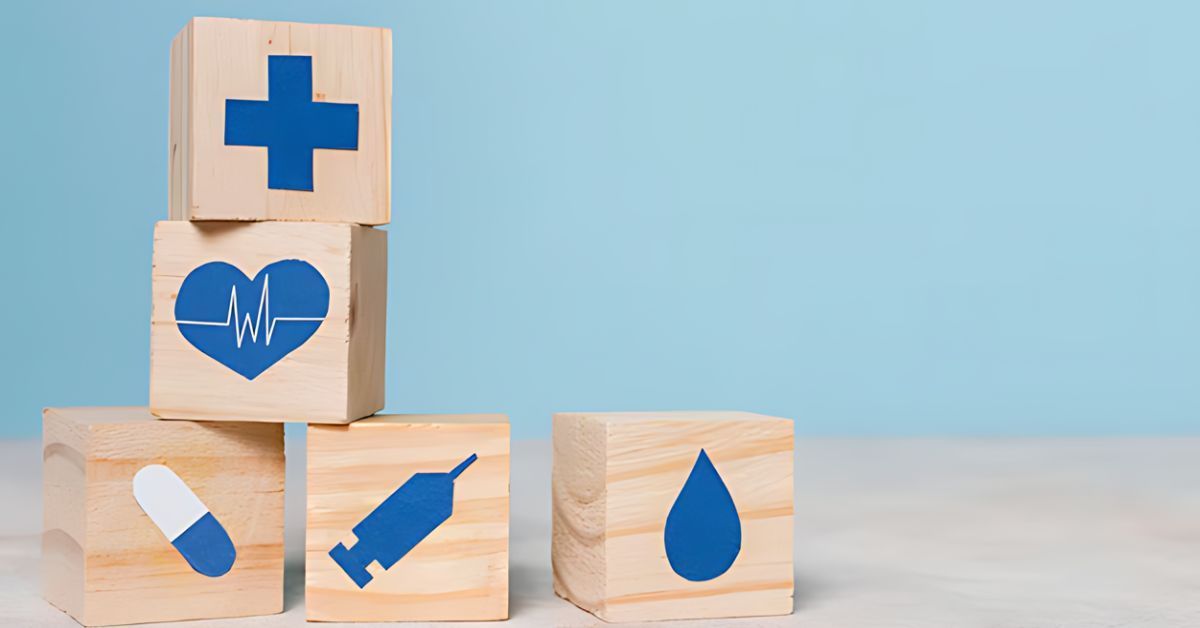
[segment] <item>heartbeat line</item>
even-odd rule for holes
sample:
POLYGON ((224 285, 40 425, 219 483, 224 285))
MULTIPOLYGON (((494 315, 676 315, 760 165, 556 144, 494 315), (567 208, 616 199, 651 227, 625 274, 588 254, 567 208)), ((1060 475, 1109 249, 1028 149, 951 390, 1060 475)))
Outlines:
POLYGON ((264 283, 256 316, 252 321, 249 311, 245 313, 244 321, 235 324, 239 317, 237 286, 232 286, 230 300, 226 318, 223 322, 219 321, 176 320, 176 324, 218 327, 235 327, 236 344, 237 348, 241 348, 244 337, 248 333, 252 343, 257 343, 258 336, 263 318, 267 321, 264 335, 265 345, 270 346, 271 339, 274 332, 275 325, 280 322, 322 322, 325 317, 271 317, 269 298, 269 273, 264 278, 264 283))

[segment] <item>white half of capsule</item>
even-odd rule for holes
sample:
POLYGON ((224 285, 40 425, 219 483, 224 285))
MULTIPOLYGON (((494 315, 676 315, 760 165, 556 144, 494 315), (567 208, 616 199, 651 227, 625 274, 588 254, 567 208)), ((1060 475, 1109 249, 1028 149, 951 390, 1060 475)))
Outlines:
POLYGON ((169 468, 163 465, 149 465, 136 472, 133 481, 133 495, 143 510, 168 539, 173 542, 208 512, 207 508, 182 479, 169 468))

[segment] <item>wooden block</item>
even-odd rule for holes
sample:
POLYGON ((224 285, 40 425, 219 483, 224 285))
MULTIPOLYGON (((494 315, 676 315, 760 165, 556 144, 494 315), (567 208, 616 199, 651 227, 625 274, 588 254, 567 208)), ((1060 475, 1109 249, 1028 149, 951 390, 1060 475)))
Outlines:
POLYGON ((306 554, 306 612, 309 621, 373 621, 500 620, 508 618, 509 462, 510 428, 505 415, 380 415, 343 426, 309 426, 308 431, 308 462, 306 554))
POLYGON ((390 218, 392 59, 391 30, 380 28, 194 17, 172 42, 170 66, 169 193, 170 218, 188 220, 286 220, 385 224, 390 218))
POLYGON ((384 404, 384 350, 386 307, 386 232, 350 224, 266 222, 254 223, 205 223, 165 221, 157 223, 154 244, 150 408, 159 417, 203 420, 284 421, 346 423, 378 411, 384 404))
POLYGON ((637 621, 739 617, 791 614, 793 607, 793 421, 743 412, 647 412, 643 413, 567 413, 555 415, 553 423, 553 512, 552 557, 555 593, 607 621, 637 621))
POLYGON ((43 592, 48 601, 88 626, 263 615, 283 611, 284 450, 282 425, 157 421, 145 407, 109 408, 48 408, 43 413, 44 530, 42 540, 43 592), (165 465, 185 483, 226 532, 236 553, 223 575, 207 576, 194 569, 185 556, 186 549, 178 550, 141 505, 134 492, 134 476, 149 465, 165 465))

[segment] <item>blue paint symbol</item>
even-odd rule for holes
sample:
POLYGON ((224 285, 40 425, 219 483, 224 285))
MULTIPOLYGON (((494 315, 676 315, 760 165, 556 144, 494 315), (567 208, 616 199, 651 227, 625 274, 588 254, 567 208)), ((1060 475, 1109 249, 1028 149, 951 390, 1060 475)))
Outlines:
POLYGON ((269 189, 313 191, 313 149, 358 150, 359 112, 357 104, 314 102, 312 84, 312 56, 270 55, 268 59, 268 101, 226 99, 225 145, 267 147, 269 189))
POLYGON ((318 329, 328 313, 330 291, 327 283, 319 271, 307 262, 293 259, 279 261, 266 266, 251 280, 237 268, 225 262, 208 262, 191 271, 181 285, 175 305, 175 321, 182 335, 200 351, 249 380, 253 380, 264 371, 306 342, 318 329))
POLYGON ((174 539, 170 542, 196 572, 209 577, 218 577, 228 572, 232 567, 236 558, 236 550, 226 530, 209 511, 174 539))
POLYGON ((668 562, 677 574, 690 581, 707 581, 722 575, 732 566, 741 549, 741 526, 737 508, 724 482, 703 448, 667 517, 664 532, 664 541, 668 562))
POLYGON ((349 550, 340 542, 328 553, 361 590, 374 578, 365 568, 373 561, 377 561, 385 570, 390 568, 451 516, 453 512, 454 480, 468 467, 477 460, 477 454, 472 454, 448 473, 417 473, 412 476, 352 529, 358 540, 349 550))
POLYGON ((155 464, 142 467, 133 477, 133 493, 136 501, 150 519, 196 572, 209 577, 220 577, 232 568, 236 558, 236 550, 227 531, 184 481, 167 466, 155 464))

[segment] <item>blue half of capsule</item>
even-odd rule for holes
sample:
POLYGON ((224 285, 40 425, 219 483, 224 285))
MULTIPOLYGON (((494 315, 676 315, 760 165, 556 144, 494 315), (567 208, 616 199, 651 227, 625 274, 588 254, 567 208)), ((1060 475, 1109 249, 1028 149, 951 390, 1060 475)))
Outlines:
POLYGON ((207 512, 171 542, 194 570, 209 577, 217 577, 225 574, 230 570, 236 559, 236 550, 228 534, 211 512, 207 512))
POLYGON ((231 569, 236 559, 236 550, 226 530, 181 478, 165 465, 148 465, 138 471, 133 480, 133 494, 143 510, 180 554, 196 572, 209 577, 220 577, 231 569))

